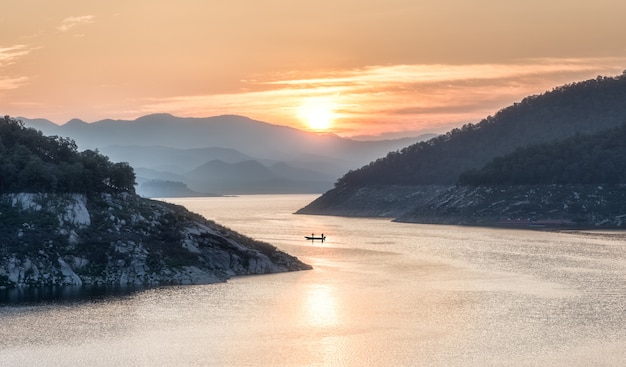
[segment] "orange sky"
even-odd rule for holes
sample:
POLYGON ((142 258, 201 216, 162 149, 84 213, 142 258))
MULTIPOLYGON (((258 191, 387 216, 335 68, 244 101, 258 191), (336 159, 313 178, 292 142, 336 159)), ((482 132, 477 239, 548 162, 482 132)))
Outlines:
POLYGON ((626 2, 622 0, 530 0, 515 2, 496 0, 331 0, 302 1, 282 0, 179 0, 86 1, 82 0, 0 0, 0 113, 31 118, 42 117, 61 124, 74 117, 90 122, 107 118, 132 119, 149 113, 166 112, 181 116, 203 117, 224 114, 238 114, 273 123, 308 129, 298 112, 302 105, 318 97, 334 110, 329 130, 343 136, 370 135, 385 133, 443 132, 467 122, 475 122, 528 95, 539 93, 558 85, 601 75, 618 75, 626 68, 626 2))

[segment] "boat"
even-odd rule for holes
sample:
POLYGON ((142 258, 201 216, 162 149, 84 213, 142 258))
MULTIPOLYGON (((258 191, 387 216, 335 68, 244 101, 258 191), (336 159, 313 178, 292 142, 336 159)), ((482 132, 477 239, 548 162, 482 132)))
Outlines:
POLYGON ((313 234, 310 236, 305 236, 305 239, 313 241, 318 240, 324 242, 326 238, 327 237, 323 234, 320 236, 316 236, 313 234))

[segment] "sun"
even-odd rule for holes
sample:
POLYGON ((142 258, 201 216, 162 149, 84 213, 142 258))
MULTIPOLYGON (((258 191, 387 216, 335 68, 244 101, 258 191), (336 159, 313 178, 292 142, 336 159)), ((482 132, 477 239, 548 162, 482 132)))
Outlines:
POLYGON ((327 130, 332 124, 334 119, 334 106, 331 100, 327 98, 311 98, 304 101, 304 103, 297 109, 298 117, 306 123, 312 130, 319 131, 327 130))

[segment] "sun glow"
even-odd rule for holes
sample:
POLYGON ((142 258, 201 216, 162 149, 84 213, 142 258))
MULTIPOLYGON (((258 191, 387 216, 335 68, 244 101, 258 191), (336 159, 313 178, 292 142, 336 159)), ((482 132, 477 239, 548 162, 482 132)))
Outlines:
POLYGON ((309 128, 316 131, 320 131, 327 130, 332 124, 335 117, 334 110, 334 105, 330 99, 326 98, 311 98, 304 101, 304 102, 297 110, 298 117, 303 121, 308 124, 309 128))

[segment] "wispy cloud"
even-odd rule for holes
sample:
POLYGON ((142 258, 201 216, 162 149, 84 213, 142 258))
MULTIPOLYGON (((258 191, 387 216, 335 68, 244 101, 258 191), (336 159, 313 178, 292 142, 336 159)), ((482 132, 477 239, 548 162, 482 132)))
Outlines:
POLYGON ((31 53, 31 48, 26 45, 14 45, 7 47, 0 47, 0 90, 4 90, 17 89, 28 82, 29 78, 25 76, 8 76, 6 70, 9 66, 17 62, 17 59, 31 53))
POLYGON ((5 90, 16 89, 27 83, 29 79, 28 77, 22 76, 23 77, 9 78, 1 78, 0 76, 0 90, 5 90))
POLYGON ((475 122, 526 96, 543 92, 559 85, 601 75, 618 75, 626 63, 626 58, 605 58, 601 59, 530 59, 508 64, 430 65, 408 65, 374 66, 358 69, 306 75, 285 74, 246 82, 246 91, 226 94, 175 97, 148 101, 141 109, 145 112, 169 112, 185 115, 199 115, 236 113, 258 118, 266 118, 273 122, 293 125, 298 123, 296 111, 306 98, 317 97, 332 98, 336 107, 336 117, 335 132, 344 135, 357 135, 365 131, 411 131, 428 129, 437 131, 468 122, 475 122))
POLYGON ((82 25, 93 23, 95 17, 92 15, 85 15, 83 16, 75 16, 65 18, 57 28, 60 32, 66 32, 75 27, 82 25))
POLYGON ((13 63, 15 59, 28 54, 32 50, 26 45, 15 45, 7 47, 0 47, 0 68, 13 63))

